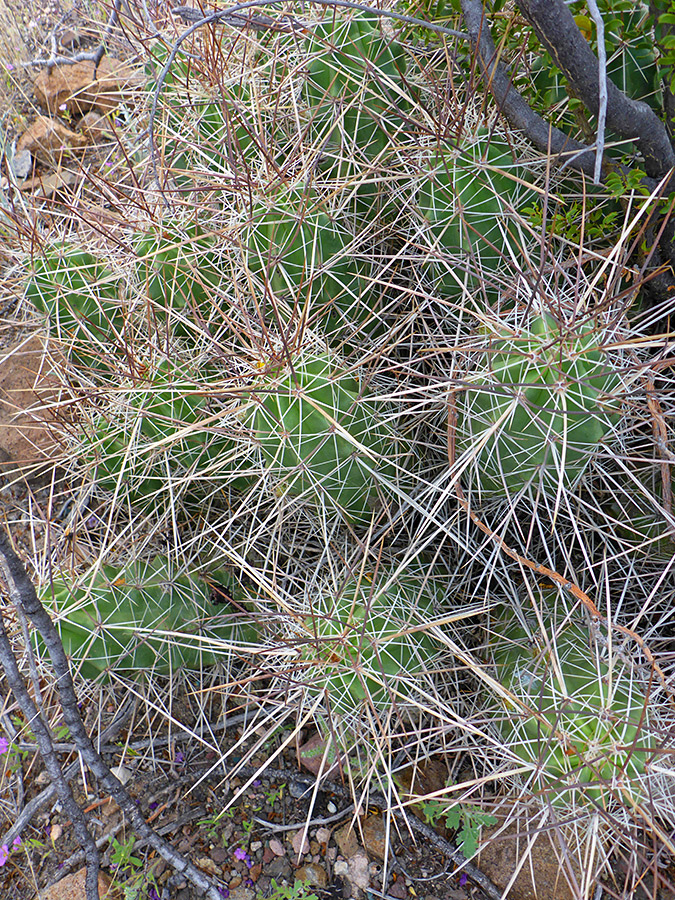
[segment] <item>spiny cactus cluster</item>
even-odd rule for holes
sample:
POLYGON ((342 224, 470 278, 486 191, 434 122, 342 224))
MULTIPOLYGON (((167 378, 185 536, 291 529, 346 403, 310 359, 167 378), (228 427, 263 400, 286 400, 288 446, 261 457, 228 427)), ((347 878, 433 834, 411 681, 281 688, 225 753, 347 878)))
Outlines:
POLYGON ((467 375, 467 387, 458 396, 458 451, 469 457, 475 487, 479 494, 508 496, 529 489, 555 492, 560 485, 573 486, 620 418, 622 382, 616 360, 603 346, 603 331, 596 325, 561 323, 546 313, 526 320, 525 324, 487 334, 484 349, 467 375))
MULTIPOLYGON (((544 185, 533 151, 472 114, 472 96, 462 95, 465 121, 434 118, 440 88, 433 74, 370 14, 329 15, 299 33, 275 35, 277 55, 256 47, 254 74, 233 73, 234 52, 207 76, 198 55, 181 57, 161 88, 166 114, 154 122, 171 210, 150 226, 130 221, 126 283, 93 256, 58 247, 36 261, 24 295, 68 349, 76 371, 115 347, 124 363, 90 403, 72 457, 90 473, 94 498, 133 530, 136 516, 163 538, 196 546, 215 569, 231 559, 254 581, 245 608, 266 624, 267 661, 284 683, 304 683, 322 715, 394 723, 399 707, 436 709, 436 747, 468 721, 471 702, 481 703, 479 721, 466 724, 467 741, 499 731, 507 759, 523 762, 531 791, 552 797, 560 809, 581 797, 606 811, 645 799, 659 726, 649 705, 650 685, 619 653, 612 628, 591 630, 578 607, 560 619, 554 593, 541 594, 536 627, 524 627, 522 591, 529 559, 538 557, 600 601, 619 604, 618 616, 643 618, 661 587, 644 587, 642 559, 662 566, 650 536, 607 549, 602 523, 612 520, 613 541, 632 505, 606 496, 621 474, 612 461, 622 454, 653 472, 659 414, 668 428, 674 404, 643 404, 644 352, 631 338, 632 315, 616 246, 589 255, 547 242, 528 209, 544 185), (495 606, 502 610, 485 646, 476 639, 495 606)), ((55 607, 67 649, 85 676, 152 666, 158 672, 217 659, 217 641, 232 642, 234 624, 208 624, 210 639, 197 647, 195 602, 205 607, 209 590, 192 571, 164 581, 165 561, 133 564, 122 576, 106 568, 89 583, 54 584, 55 607)))

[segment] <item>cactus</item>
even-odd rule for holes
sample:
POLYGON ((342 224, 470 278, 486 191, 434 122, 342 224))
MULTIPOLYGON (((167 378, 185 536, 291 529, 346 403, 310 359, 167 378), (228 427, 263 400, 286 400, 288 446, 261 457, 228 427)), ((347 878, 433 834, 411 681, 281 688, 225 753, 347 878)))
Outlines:
MULTIPOLYGON (((102 566, 92 578, 87 577, 80 580, 56 579, 41 591, 42 602, 53 611, 64 648, 72 663, 85 678, 108 680, 111 673, 139 673, 151 671, 162 674, 214 664, 226 651, 213 646, 214 642, 257 641, 257 631, 244 614, 234 612, 231 607, 223 616, 218 605, 225 598, 237 599, 239 589, 232 575, 224 571, 216 571, 202 577, 192 573, 176 573, 171 562, 162 556, 149 561, 136 561, 121 571, 111 566, 102 566)), ((36 637, 36 647, 43 654, 44 648, 40 639, 36 637)))
POLYGON ((412 701, 440 653, 441 644, 422 627, 433 617, 433 608, 438 592, 434 583, 422 574, 411 571, 392 580, 391 573, 380 572, 376 584, 370 576, 349 579, 337 596, 327 591, 315 602, 304 624, 312 635, 303 651, 304 663, 310 665, 308 683, 310 694, 320 693, 326 697, 328 708, 333 714, 346 715, 357 713, 369 705, 380 710, 395 703, 402 704, 412 701))
POLYGON ((275 194, 271 204, 261 203, 253 210, 249 227, 247 260, 249 270, 264 280, 265 303, 258 302, 259 312, 268 326, 283 327, 293 318, 304 320, 330 338, 364 320, 372 307, 374 299, 365 264, 358 261, 349 248, 355 241, 341 222, 331 215, 312 192, 303 192, 293 189, 275 194))
POLYGON ((202 233, 198 225, 192 224, 182 228, 177 222, 162 222, 137 239, 136 252, 138 259, 137 271, 139 279, 144 286, 152 305, 150 315, 162 321, 168 320, 172 333, 183 336, 191 334, 200 319, 208 320, 210 312, 217 303, 217 290, 224 277, 224 267, 215 248, 215 238, 202 233))
POLYGON ((369 525, 376 500, 396 500, 394 488, 398 468, 409 466, 410 452, 385 418, 386 411, 348 374, 341 370, 335 358, 328 354, 312 354, 307 352, 292 359, 292 365, 274 368, 261 377, 252 396, 255 408, 252 425, 254 435, 260 446, 267 471, 280 482, 278 488, 295 497, 301 496, 319 508, 330 508, 357 526, 369 525))
MULTIPOLYGON (((194 489, 194 481, 204 467, 218 461, 224 464, 233 456, 235 444, 230 438, 220 435, 212 422, 208 428, 200 427, 200 422, 208 416, 208 388, 197 389, 195 384, 173 376, 163 364, 153 376, 124 393, 129 402, 120 418, 100 419, 93 435, 85 443, 85 459, 96 466, 95 481, 99 488, 109 491, 117 491, 135 505, 153 496, 160 502, 173 500, 168 485, 171 479, 189 478, 194 489)), ((248 485, 248 481, 229 479, 240 488, 248 485)), ((224 484, 227 480, 222 470, 219 475, 224 484)))
MULTIPOLYGON (((270 143, 256 108, 252 108, 249 88, 239 80, 219 84, 217 92, 213 91, 209 74, 200 71, 193 60, 180 58, 174 61, 162 87, 155 126, 164 162, 180 189, 194 190, 202 180, 207 185, 218 175, 236 176, 253 166, 270 143)), ((169 57, 167 48, 158 44, 152 50, 152 60, 146 68, 148 93, 154 94, 157 84, 156 78, 169 57)))
POLYGON ((535 194, 523 184, 523 171, 514 165, 512 152, 506 143, 479 130, 473 142, 464 144, 460 150, 443 148, 435 150, 423 163, 417 198, 417 210, 429 227, 432 248, 430 269, 445 294, 455 295, 462 278, 453 277, 458 254, 470 257, 470 284, 474 287, 483 279, 492 280, 496 271, 512 253, 518 252, 517 242, 509 236, 509 220, 511 208, 531 201, 535 194))
POLYGON ((567 329, 547 313, 533 318, 528 326, 512 330, 498 329, 467 379, 468 387, 458 397, 457 455, 465 453, 471 457, 474 488, 484 496, 511 496, 528 486, 534 490, 557 491, 560 485, 571 487, 582 475, 601 441, 610 435, 619 418, 621 378, 618 370, 602 349, 602 335, 594 328, 567 329))
POLYGON ((617 635, 610 652, 606 634, 593 635, 586 628, 562 616, 556 621, 551 589, 543 590, 542 629, 525 627, 511 617, 497 623, 494 629, 495 638, 492 655, 498 679, 506 693, 501 699, 508 713, 501 721, 500 730, 510 751, 528 765, 537 766, 532 786, 556 803, 589 802, 607 807, 613 798, 645 799, 643 780, 648 771, 648 763, 658 745, 657 731, 650 727, 650 703, 619 647, 617 635))
POLYGON ((25 298, 39 311, 47 315, 51 335, 75 363, 105 369, 110 346, 120 341, 124 331, 126 316, 120 296, 120 280, 94 256, 73 246, 64 243, 57 244, 34 262, 32 275, 26 286, 25 298))
POLYGON ((400 133, 410 101, 406 93, 404 77, 406 66, 405 55, 400 45, 383 37, 377 17, 361 11, 348 20, 337 19, 332 12, 313 27, 306 46, 310 55, 305 92, 310 108, 310 129, 325 153, 332 152, 342 159, 346 156, 353 160, 372 159, 383 153, 400 133))

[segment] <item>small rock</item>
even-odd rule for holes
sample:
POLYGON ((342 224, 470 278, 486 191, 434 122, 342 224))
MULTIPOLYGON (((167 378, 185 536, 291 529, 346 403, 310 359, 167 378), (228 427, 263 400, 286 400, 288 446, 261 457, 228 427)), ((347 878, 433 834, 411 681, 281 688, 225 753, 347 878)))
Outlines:
POLYGON ((360 892, 364 892, 370 887, 369 862, 365 852, 358 852, 349 859, 349 869, 347 877, 352 887, 352 896, 358 896, 360 892))
POLYGON ((82 39, 78 32, 71 29, 67 29, 62 34, 60 38, 60 45, 66 49, 73 49, 79 47, 82 41, 82 39))
POLYGON ((32 154, 26 149, 22 151, 14 153, 10 161, 11 169, 15 177, 20 180, 28 177, 32 170, 33 166, 33 161, 32 154))
POLYGON ((349 864, 344 860, 337 860, 334 864, 333 871, 335 876, 342 877, 347 877, 349 870, 349 864))
MULTIPOLYGON (((86 869, 84 868, 77 872, 62 879, 58 882, 40 892, 39 900, 86 900, 85 882, 86 878, 86 869)), ((108 895, 113 896, 110 890, 111 880, 104 872, 99 872, 98 879, 98 885, 99 895, 102 900, 108 895)))
POLYGON ((266 865, 268 863, 276 856, 269 846, 266 846, 263 852, 262 859, 262 863, 266 865))
POLYGON ((330 829, 325 827, 319 827, 316 832, 316 839, 318 843, 323 845, 327 844, 330 839, 332 833, 330 829))
POLYGON ((521 817, 513 817, 504 828, 504 819, 495 825, 482 829, 481 842, 476 864, 493 882, 501 891, 509 883, 518 865, 519 872, 509 892, 509 900, 573 900, 578 894, 570 888, 564 870, 572 865, 577 882, 581 881, 581 873, 569 857, 564 863, 559 860, 560 849, 556 845, 555 832, 540 831, 535 841, 531 843, 531 833, 537 830, 537 822, 528 820, 527 814, 523 812, 521 817), (528 856, 527 865, 519 866, 525 847, 528 856))
POLYGON ((79 128, 82 134, 92 143, 99 143, 112 135, 112 131, 109 120, 106 116, 92 110, 86 113, 80 121, 79 128))
POLYGON ((230 890, 229 900, 253 900, 255 893, 253 889, 240 886, 230 890))
POLYGON ((253 841, 250 846, 251 853, 252 852, 256 852, 261 849, 263 845, 261 841, 253 841))
POLYGON ((318 776, 320 771, 325 778, 338 773, 342 759, 338 756, 327 760, 325 753, 328 739, 318 734, 316 734, 298 748, 298 754, 301 765, 311 773, 318 776))
POLYGON ((110 769, 111 773, 124 785, 125 785, 133 778, 133 774, 131 770, 124 766, 119 765, 110 769))
POLYGON ((277 839, 271 839, 269 843, 269 848, 275 856, 279 857, 283 857, 286 855, 286 851, 282 843, 277 839))
POLYGON ((85 135, 76 133, 58 120, 39 115, 17 142, 17 153, 29 152, 33 157, 49 164, 58 164, 63 157, 69 155, 73 150, 82 148, 88 144, 88 139, 85 135))
POLYGON ((349 858, 359 851, 360 847, 359 841, 352 824, 348 823, 335 832, 335 839, 338 845, 340 852, 345 858, 349 858))
POLYGON ((386 852, 386 830, 383 816, 379 815, 371 815, 363 822, 362 829, 364 848, 367 853, 380 859, 384 860, 386 852))
POLYGON ((216 862, 210 857, 200 857, 194 861, 196 866, 209 874, 216 876, 222 875, 222 867, 216 864, 216 862))
POLYGON ((48 374, 49 367, 48 352, 43 337, 33 336, 28 339, 3 349, 0 359, 0 474, 11 478, 21 474, 28 479, 39 478, 52 467, 60 452, 58 439, 51 428, 59 422, 54 410, 58 402, 57 385, 48 374))
POLYGON ((387 892, 388 896, 395 898, 395 900, 405 900, 408 896, 408 891, 404 878, 399 878, 388 887, 387 892))
POLYGON ((309 851, 312 856, 316 856, 319 853, 320 847, 319 843, 315 839, 310 840, 309 847, 309 851))
POLYGON ((278 857, 271 861, 265 873, 279 883, 282 881, 287 881, 291 878, 292 870, 291 864, 287 858, 278 857))
POLYGON ((311 886, 318 887, 322 889, 327 887, 328 880, 326 871, 323 867, 317 864, 311 863, 297 869, 295 873, 295 879, 311 886))
POLYGON ((304 828, 295 833, 292 839, 292 845, 296 858, 300 858, 301 856, 310 852, 310 846, 304 828))
POLYGON ((49 834, 50 840, 54 843, 58 841, 61 837, 63 833, 63 827, 57 823, 51 826, 49 834))
POLYGON ((230 854, 227 850, 223 848, 215 847, 210 852, 211 857, 217 864, 221 865, 228 861, 230 854))
POLYGON ((249 877, 254 883, 258 881, 262 871, 262 866, 260 863, 253 865, 249 871, 249 877))
POLYGON ((98 66, 95 77, 95 69, 93 61, 82 61, 72 65, 54 66, 51 70, 45 69, 39 72, 33 83, 34 92, 39 103, 50 113, 57 114, 65 108, 71 114, 82 115, 95 107, 103 111, 110 111, 117 107, 129 94, 132 87, 140 83, 138 74, 128 65, 120 61, 104 56, 98 66))
POLYGON ((239 876, 234 876, 229 882, 229 887, 233 889, 239 887, 242 883, 243 879, 239 876))

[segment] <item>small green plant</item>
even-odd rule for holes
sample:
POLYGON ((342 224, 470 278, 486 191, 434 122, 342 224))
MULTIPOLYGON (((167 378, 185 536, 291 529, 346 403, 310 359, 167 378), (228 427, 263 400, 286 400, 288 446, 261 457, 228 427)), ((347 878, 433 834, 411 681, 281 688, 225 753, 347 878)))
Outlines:
POLYGON ((116 838, 112 838, 112 850, 110 856, 110 862, 120 872, 133 872, 143 866, 143 861, 139 858, 133 855, 133 851, 136 840, 136 836, 132 834, 125 841, 121 842, 116 838))
POLYGON ((484 826, 494 825, 498 821, 495 817, 474 805, 457 803, 447 800, 429 800, 422 803, 423 814, 426 822, 434 827, 439 821, 443 821, 446 828, 456 831, 456 838, 458 842, 459 848, 467 859, 471 859, 477 852, 481 831, 484 826))
POLYGON ((318 896, 312 891, 309 885, 299 880, 295 880, 293 885, 283 884, 278 884, 275 879, 271 879, 271 892, 269 895, 269 900, 319 900, 318 896))

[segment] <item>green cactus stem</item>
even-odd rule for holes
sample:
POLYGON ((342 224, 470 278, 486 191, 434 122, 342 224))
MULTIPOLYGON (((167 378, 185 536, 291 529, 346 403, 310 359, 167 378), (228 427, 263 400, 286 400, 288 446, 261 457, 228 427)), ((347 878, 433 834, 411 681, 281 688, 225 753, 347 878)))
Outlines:
POLYGON ((457 455, 467 454, 472 487, 482 496, 513 496, 526 487, 555 493, 561 485, 571 488, 580 478, 602 442, 610 437, 619 419, 622 383, 619 370, 602 346, 603 334, 596 328, 563 326, 548 314, 533 317, 528 325, 511 330, 498 329, 477 358, 467 378, 467 388, 458 394, 457 455))
POLYGON ((248 231, 247 262, 249 270, 264 282, 264 298, 257 301, 258 312, 268 327, 285 330, 289 322, 305 322, 330 339, 363 324, 376 300, 368 276, 368 265, 355 257, 353 249, 355 239, 344 226, 313 193, 292 189, 276 193, 269 204, 262 202, 253 208, 248 231))
POLYGON ((122 341, 126 319, 125 307, 120 296, 120 279, 91 254, 64 243, 55 245, 34 261, 31 276, 26 285, 25 298, 40 312, 46 314, 51 337, 61 346, 63 352, 76 364, 95 368, 108 369, 110 349, 122 341))
POLYGON ((644 799, 643 778, 648 772, 648 764, 659 745, 657 733, 650 726, 650 703, 617 642, 609 652, 606 633, 593 634, 586 628, 561 616, 558 621, 554 615, 552 593, 549 589, 544 595, 541 630, 534 621, 532 629, 519 624, 512 615, 495 625, 491 648, 497 677, 505 692, 500 700, 508 713, 500 721, 499 728, 510 751, 523 762, 537 768, 531 786, 556 803, 588 802, 606 808, 614 801, 628 796, 634 800, 644 799))
MULTIPOLYGON (((164 556, 148 561, 136 561, 121 571, 111 566, 102 566, 94 576, 79 580, 57 579, 41 591, 41 599, 54 615, 64 648, 74 666, 84 678, 108 680, 111 674, 138 674, 151 671, 158 674, 178 673, 182 668, 198 669, 215 663, 236 643, 258 641, 258 631, 236 601, 239 588, 231 573, 218 570, 202 577, 194 573, 176 572, 173 564, 164 556), (234 596, 235 604, 221 602, 234 596)), ((44 653, 41 641, 36 637, 36 648, 44 653)))
POLYGON ((379 572, 376 584, 370 576, 349 579, 337 596, 326 593, 313 604, 311 613, 304 622, 312 635, 303 652, 303 659, 312 666, 307 671, 310 694, 320 693, 325 697, 327 706, 334 715, 353 715, 369 706, 377 710, 412 701, 420 687, 429 687, 424 682, 441 650, 440 642, 424 628, 432 617, 438 590, 425 575, 406 574, 392 580, 389 573, 379 572))
POLYGON ((411 460, 410 450, 388 421, 386 408, 356 382, 350 374, 342 371, 336 358, 328 354, 314 354, 307 352, 292 358, 292 364, 275 367, 261 376, 252 395, 255 410, 252 423, 254 436, 260 446, 267 471, 276 481, 277 490, 305 499, 312 505, 336 512, 354 525, 365 527, 371 522, 374 509, 379 502, 398 504, 396 489, 400 468, 405 472, 411 460))

